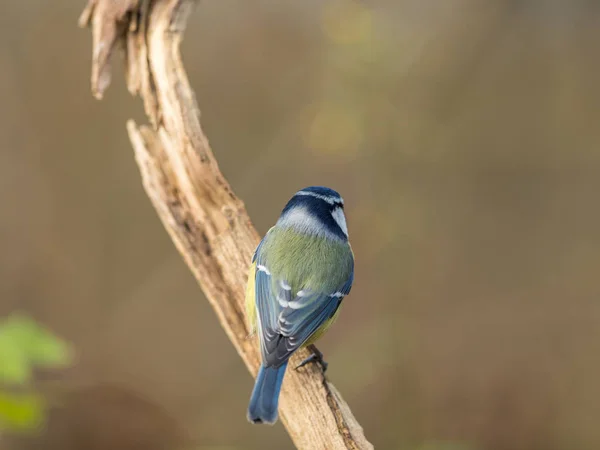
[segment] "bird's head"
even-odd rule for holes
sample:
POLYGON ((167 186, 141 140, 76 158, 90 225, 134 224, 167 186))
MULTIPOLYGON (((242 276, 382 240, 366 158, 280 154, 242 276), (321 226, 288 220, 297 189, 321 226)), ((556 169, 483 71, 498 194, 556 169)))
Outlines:
POLYGON ((339 193, 332 189, 321 186, 311 186, 296 192, 286 205, 281 214, 276 226, 283 228, 292 228, 296 231, 305 234, 316 235, 330 239, 348 241, 348 231, 344 213, 344 202, 339 193))

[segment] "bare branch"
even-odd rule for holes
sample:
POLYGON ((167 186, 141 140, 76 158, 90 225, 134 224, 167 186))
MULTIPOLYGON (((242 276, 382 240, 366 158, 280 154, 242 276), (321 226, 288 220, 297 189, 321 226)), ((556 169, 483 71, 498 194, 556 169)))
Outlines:
MULTIPOLYGON (((121 41, 126 52, 128 89, 142 98, 151 126, 138 126, 130 120, 127 127, 141 173, 144 187, 166 229, 198 281, 215 311, 222 326, 252 374, 257 374, 260 358, 256 338, 248 338, 249 331, 244 316, 244 299, 247 269, 259 237, 248 216, 243 203, 233 192, 221 173, 200 123, 200 113, 181 61, 179 47, 188 17, 195 2, 190 0, 91 0, 79 21, 82 26, 91 24, 93 35, 92 91, 98 99, 102 96, 110 80, 110 58, 112 49, 121 41)), ((326 378, 318 365, 309 365, 297 372, 290 369, 284 382, 280 404, 280 416, 296 446, 302 449, 368 449, 373 447, 364 436, 363 431, 339 393, 326 378)), ((295 358, 299 362, 309 354, 303 349, 295 358)))

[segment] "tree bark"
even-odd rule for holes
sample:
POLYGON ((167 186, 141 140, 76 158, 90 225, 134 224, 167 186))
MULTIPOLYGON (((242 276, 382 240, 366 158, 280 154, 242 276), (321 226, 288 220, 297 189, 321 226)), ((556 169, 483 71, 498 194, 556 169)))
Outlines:
MULTIPOLYGON (((130 92, 142 98, 150 124, 140 126, 129 120, 127 127, 145 189, 169 235, 201 286, 225 331, 252 374, 256 375, 260 362, 260 356, 256 338, 250 338, 244 311, 244 299, 247 268, 259 238, 242 203, 221 173, 200 123, 200 113, 181 60, 179 48, 188 17, 194 5, 195 0, 90 0, 80 19, 80 26, 91 25, 93 37, 92 93, 100 99, 110 83, 110 57, 114 48, 121 44, 125 50, 127 86, 130 92)), ((366 439, 360 426, 337 390, 326 378, 318 364, 309 364, 299 371, 289 370, 284 381, 280 404, 280 417, 295 445, 301 449, 369 449, 373 447, 366 439)), ((308 350, 300 350, 290 365, 308 356, 308 350)), ((233 411, 232 415, 245 416, 245 411, 233 411)))

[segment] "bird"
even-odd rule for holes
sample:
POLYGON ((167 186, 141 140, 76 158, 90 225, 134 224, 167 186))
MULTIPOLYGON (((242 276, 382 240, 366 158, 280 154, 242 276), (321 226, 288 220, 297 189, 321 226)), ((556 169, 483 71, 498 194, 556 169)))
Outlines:
MULTIPOLYGON (((261 357, 261 363, 248 406, 247 419, 254 424, 275 424, 278 418, 278 400, 289 359, 298 349, 311 345, 325 333, 338 317, 343 298, 350 293, 354 278, 354 255, 349 240, 343 199, 339 193, 330 188, 322 186, 310 186, 297 191, 286 204, 274 226, 270 228, 258 245, 251 260, 246 291, 246 312, 251 335, 258 334, 261 357)), ((320 361, 326 369, 322 354, 313 346, 313 354, 301 363, 298 368, 311 361, 320 361)))

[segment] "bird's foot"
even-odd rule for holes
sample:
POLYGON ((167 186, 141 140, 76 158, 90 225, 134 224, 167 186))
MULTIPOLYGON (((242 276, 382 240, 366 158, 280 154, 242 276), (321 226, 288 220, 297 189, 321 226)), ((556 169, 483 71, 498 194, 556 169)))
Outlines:
POLYGON ((295 371, 302 367, 311 362, 320 363, 323 372, 326 372, 328 367, 328 363, 324 361, 322 352, 318 350, 315 346, 311 344, 307 347, 311 352, 312 354, 304 360, 297 366, 296 365, 295 371))

